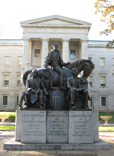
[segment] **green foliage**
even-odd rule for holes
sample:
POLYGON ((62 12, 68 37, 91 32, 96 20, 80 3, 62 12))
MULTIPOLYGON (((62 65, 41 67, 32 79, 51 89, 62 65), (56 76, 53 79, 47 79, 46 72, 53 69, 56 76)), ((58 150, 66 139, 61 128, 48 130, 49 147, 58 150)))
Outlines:
POLYGON ((99 127, 99 131, 114 131, 114 127, 99 127))
POLYGON ((15 126, 2 125, 0 125, 0 130, 9 130, 7 131, 11 130, 15 130, 15 126))
MULTIPOLYGON (((107 25, 107 27, 99 33, 102 34, 109 35, 114 29, 114 0, 96 0, 95 2, 95 6, 94 6, 96 10, 95 11, 96 15, 97 13, 101 13, 101 22, 105 22, 107 25)), ((111 48, 114 43, 114 40, 112 41, 106 45, 108 47, 106 48, 111 48)))
POLYGON ((12 114, 9 116, 10 117, 5 120, 11 120, 15 121, 15 114, 12 114))
POLYGON ((111 49, 114 44, 114 40, 111 41, 110 40, 106 46, 107 48, 111 49))
POLYGON ((114 113, 111 113, 99 112, 99 121, 101 120, 104 121, 104 120, 100 118, 100 116, 113 116, 109 121, 114 121, 114 117, 114 113))

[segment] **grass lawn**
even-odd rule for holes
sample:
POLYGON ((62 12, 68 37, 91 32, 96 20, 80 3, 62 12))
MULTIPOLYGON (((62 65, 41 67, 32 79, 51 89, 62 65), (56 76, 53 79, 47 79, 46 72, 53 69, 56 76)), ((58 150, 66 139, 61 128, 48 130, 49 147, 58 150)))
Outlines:
POLYGON ((15 115, 17 113, 13 112, 1 112, 0 110, 0 115, 15 115))
POLYGON ((0 130, 7 130, 7 131, 11 130, 15 130, 15 126, 5 125, 0 125, 0 130))
POLYGON ((99 120, 104 120, 100 118, 100 116, 113 116, 109 121, 114 121, 114 117, 114 113, 111 113, 99 112, 99 116, 99 120))
POLYGON ((114 131, 114 127, 99 127, 99 131, 114 131))

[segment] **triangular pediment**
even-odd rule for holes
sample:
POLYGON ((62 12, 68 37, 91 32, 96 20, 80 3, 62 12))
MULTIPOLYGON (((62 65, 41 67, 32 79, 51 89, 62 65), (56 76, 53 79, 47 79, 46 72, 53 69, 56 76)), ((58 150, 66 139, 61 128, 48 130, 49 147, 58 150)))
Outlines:
POLYGON ((75 19, 70 18, 62 16, 57 15, 53 15, 53 16, 44 17, 30 20, 24 21, 20 23, 22 27, 26 27, 30 26, 31 27, 38 26, 42 26, 47 27, 45 26, 50 27, 50 26, 53 27, 51 26, 66 27, 68 26, 73 27, 86 27, 90 28, 91 27, 91 23, 86 22, 75 19))
POLYGON ((83 25, 79 23, 70 22, 65 20, 57 19, 49 19, 51 20, 46 20, 38 22, 39 21, 30 23, 31 24, 36 24, 49 25, 54 25, 52 24, 57 25, 66 25, 64 24, 71 25, 75 25, 73 24, 79 25, 83 25))

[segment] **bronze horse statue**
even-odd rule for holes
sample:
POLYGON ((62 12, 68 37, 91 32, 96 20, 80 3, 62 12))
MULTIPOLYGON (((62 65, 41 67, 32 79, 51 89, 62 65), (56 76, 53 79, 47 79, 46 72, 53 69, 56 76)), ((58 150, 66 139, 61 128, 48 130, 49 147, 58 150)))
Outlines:
MULTIPOLYGON (((82 77, 80 78, 86 79, 90 75, 94 68, 94 64, 90 61, 85 59, 80 59, 82 60, 77 60, 73 62, 68 64, 66 67, 62 68, 64 77, 64 86, 67 90, 66 85, 67 78, 72 77, 72 70, 74 67, 78 70, 78 74, 83 71, 82 77)), ((39 69, 37 69, 38 74, 38 78, 42 80, 47 90, 53 89, 51 88, 53 87, 57 87, 60 85, 58 85, 60 80, 59 75, 57 72, 50 68, 45 68, 47 69, 41 68, 39 69)), ((23 81, 24 85, 26 85, 26 81, 27 79, 32 77, 32 70, 29 70, 25 72, 23 76, 23 81)), ((23 109, 22 105, 23 101, 25 98, 25 90, 22 94, 20 101, 19 107, 20 105, 21 109, 23 109)))
MULTIPOLYGON (((72 76, 72 70, 74 67, 78 70, 78 74, 83 71, 82 78, 88 79, 86 78, 90 75, 94 68, 94 64, 90 61, 85 59, 79 59, 81 60, 77 60, 71 63, 68 64, 70 65, 65 66, 67 67, 62 68, 64 76, 64 82, 66 82, 67 78, 68 78, 72 76)), ((55 71, 50 68, 45 69, 43 68, 39 68, 41 69, 37 69, 38 73, 38 77, 41 79, 43 78, 45 81, 45 78, 49 78, 50 76, 50 80, 52 81, 52 86, 54 87, 58 87, 59 81, 59 74, 55 71)), ((25 86, 26 84, 27 77, 28 78, 32 77, 32 70, 29 70, 25 72, 23 76, 23 82, 25 86)))

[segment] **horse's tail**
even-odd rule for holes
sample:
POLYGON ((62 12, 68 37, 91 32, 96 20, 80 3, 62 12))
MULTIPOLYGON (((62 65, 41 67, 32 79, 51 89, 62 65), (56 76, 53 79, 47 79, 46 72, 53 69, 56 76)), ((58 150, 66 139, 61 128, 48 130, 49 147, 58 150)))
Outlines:
POLYGON ((23 84, 26 85, 27 76, 32 72, 32 70, 28 70, 24 73, 23 78, 23 84))

